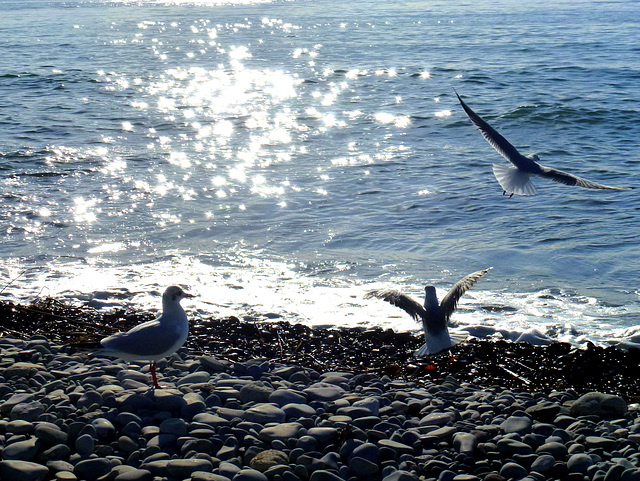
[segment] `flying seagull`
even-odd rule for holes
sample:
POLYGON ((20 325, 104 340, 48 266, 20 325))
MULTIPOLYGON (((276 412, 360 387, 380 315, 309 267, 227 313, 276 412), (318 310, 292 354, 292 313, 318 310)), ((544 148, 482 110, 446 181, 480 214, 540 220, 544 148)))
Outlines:
POLYGON ((391 289, 374 290, 366 294, 364 298, 377 298, 382 299, 406 311, 414 320, 422 322, 425 340, 425 344, 413 354, 417 357, 422 357, 434 354, 446 350, 464 340, 466 336, 450 334, 447 325, 452 314, 455 310, 461 296, 492 268, 491 267, 466 276, 456 283, 439 303, 437 297, 435 287, 430 285, 425 286, 425 298, 424 307, 408 296, 397 290, 391 289))
POLYGON ((143 323, 126 332, 120 332, 99 341, 102 347, 100 353, 107 356, 117 357, 126 361, 137 361, 146 360, 150 361, 150 367, 154 388, 162 389, 158 383, 156 373, 156 361, 172 354, 180 348, 187 339, 189 327, 186 313, 180 305, 181 299, 195 297, 191 294, 185 293, 179 286, 170 286, 165 291, 162 297, 162 313, 158 318, 143 323))
POLYGON ((630 190, 631 188, 614 187, 596 183, 568 173, 538 164, 539 158, 536 154, 524 156, 500 134, 470 108, 466 104, 454 89, 456 95, 465 112, 480 131, 485 139, 493 146, 495 150, 515 166, 511 167, 500 164, 493 164, 493 171, 496 178, 503 189, 503 195, 509 192, 511 197, 515 194, 526 196, 536 194, 537 190, 530 180, 531 175, 535 175, 568 185, 594 189, 621 190, 630 190))

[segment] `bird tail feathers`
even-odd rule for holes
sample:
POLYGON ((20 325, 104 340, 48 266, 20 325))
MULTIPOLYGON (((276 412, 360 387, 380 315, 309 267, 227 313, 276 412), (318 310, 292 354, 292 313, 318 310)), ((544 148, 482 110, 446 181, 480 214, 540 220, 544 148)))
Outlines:
POLYGON ((505 192, 526 196, 534 195, 538 192, 530 180, 530 174, 522 171, 515 167, 511 167, 500 164, 493 164, 493 171, 497 180, 505 192))
POLYGON ((452 333, 450 332, 451 345, 453 346, 458 344, 462 342, 468 337, 468 333, 452 333))
POLYGON ((468 337, 468 333, 450 333, 439 336, 429 336, 426 343, 422 345, 419 349, 414 352, 414 356, 418 358, 433 355, 448 349, 458 344, 463 341, 468 337))

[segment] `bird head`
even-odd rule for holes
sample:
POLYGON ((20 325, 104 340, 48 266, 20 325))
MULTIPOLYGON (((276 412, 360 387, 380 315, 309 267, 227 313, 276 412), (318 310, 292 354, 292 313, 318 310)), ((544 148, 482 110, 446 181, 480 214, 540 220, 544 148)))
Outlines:
POLYGON ((431 285, 427 285, 426 287, 425 285, 425 307, 432 306, 438 306, 439 304, 437 297, 436 291, 435 287, 431 285))
POLYGON ((195 296, 184 291, 178 286, 169 286, 165 291, 163 295, 163 302, 178 302, 184 298, 191 298, 195 296))

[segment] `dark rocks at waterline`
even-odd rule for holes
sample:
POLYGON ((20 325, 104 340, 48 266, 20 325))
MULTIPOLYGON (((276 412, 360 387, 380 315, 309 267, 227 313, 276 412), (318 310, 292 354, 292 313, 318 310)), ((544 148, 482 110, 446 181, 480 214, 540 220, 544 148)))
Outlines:
MULTIPOLYGON (((193 319, 187 346, 190 352, 218 356, 210 363, 219 365, 220 359, 241 363, 257 357, 289 364, 299 364, 321 371, 369 372, 394 377, 427 381, 435 381, 451 375, 462 382, 471 382, 483 386, 499 385, 505 387, 545 392, 556 390, 573 389, 580 393, 596 391, 619 395, 630 402, 638 400, 640 389, 640 350, 632 349, 625 351, 612 347, 604 348, 591 345, 586 349, 576 349, 565 343, 555 343, 548 346, 533 346, 527 343, 469 340, 429 360, 416 360, 412 354, 422 343, 421 336, 408 333, 396 333, 391 330, 354 328, 322 329, 284 322, 243 321, 231 316, 223 319, 201 318, 193 319)), ((39 334, 61 344, 80 343, 86 347, 95 347, 98 340, 117 331, 126 330, 154 316, 147 313, 116 311, 104 314, 94 309, 73 306, 49 299, 30 306, 22 306, 0 301, 0 333, 24 338, 39 334)), ((43 358, 36 342, 29 347, 33 355, 25 357, 25 364, 15 367, 4 376, 23 376, 37 368, 29 365, 29 360, 43 358)), ((259 375, 255 368, 251 367, 244 375, 259 375)))
POLYGON ((456 481, 524 479, 590 480, 637 479, 640 475, 640 416, 620 398, 590 392, 582 396, 570 388, 545 394, 498 386, 483 387, 449 377, 433 381, 425 378, 395 379, 385 374, 326 371, 258 358, 239 363, 204 355, 194 355, 184 348, 159 365, 159 377, 166 390, 150 390, 147 364, 125 364, 109 359, 69 353, 67 348, 38 335, 30 339, 1 338, 0 397, 0 479, 20 481, 62 480, 137 481, 165 480, 218 481, 456 481), (5 375, 19 361, 33 364, 25 376, 5 375), (590 409, 586 414, 577 414, 575 407, 590 409), (35 345, 40 358, 33 358, 35 345))

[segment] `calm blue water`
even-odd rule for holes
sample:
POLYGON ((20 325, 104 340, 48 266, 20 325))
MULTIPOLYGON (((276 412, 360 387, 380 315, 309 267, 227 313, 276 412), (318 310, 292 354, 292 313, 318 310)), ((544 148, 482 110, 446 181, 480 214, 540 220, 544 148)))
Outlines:
POLYGON ((440 296, 461 276, 492 265, 494 269, 465 295, 455 318, 460 328, 483 324, 511 339, 534 327, 549 337, 565 340, 637 340, 640 322, 640 190, 620 192, 586 190, 536 179, 537 197, 503 197, 490 165, 505 162, 472 126, 453 95, 454 86, 468 104, 524 153, 537 152, 542 163, 609 185, 640 186, 639 98, 640 46, 637 37, 640 3, 633 1, 468 2, 300 0, 267 2, 153 1, 4 1, 0 3, 0 187, 0 280, 3 298, 27 301, 38 295, 60 296, 96 305, 129 304, 156 309, 159 293, 167 284, 182 283, 199 296, 188 308, 212 315, 281 313, 285 319, 316 325, 378 325, 403 330, 417 327, 403 312, 380 301, 362 299, 369 289, 393 285, 418 298, 425 283, 437 285, 440 296))

